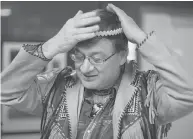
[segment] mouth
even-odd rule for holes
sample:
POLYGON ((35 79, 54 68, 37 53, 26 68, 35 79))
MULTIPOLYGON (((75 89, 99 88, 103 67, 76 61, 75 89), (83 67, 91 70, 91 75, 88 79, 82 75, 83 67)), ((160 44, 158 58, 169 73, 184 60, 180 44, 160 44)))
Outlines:
POLYGON ((91 81, 95 80, 95 78, 99 75, 93 75, 81 74, 82 75, 82 79, 86 81, 91 81))
POLYGON ((83 76, 88 78, 91 77, 96 77, 98 75, 87 75, 83 74, 83 76))

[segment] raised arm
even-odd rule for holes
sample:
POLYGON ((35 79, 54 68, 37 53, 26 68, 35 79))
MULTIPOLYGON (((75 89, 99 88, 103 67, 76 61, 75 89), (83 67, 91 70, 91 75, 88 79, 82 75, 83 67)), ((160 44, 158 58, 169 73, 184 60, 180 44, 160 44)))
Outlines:
MULTIPOLYGON (((149 34, 144 33, 137 25, 132 18, 127 15, 124 11, 110 3, 107 7, 108 10, 117 14, 121 23, 123 30, 129 41, 133 42, 138 44, 138 49, 143 58, 155 66, 156 71, 146 72, 148 94, 146 104, 149 105, 154 105, 157 112, 157 120, 159 124, 165 124, 173 121, 179 118, 184 116, 193 111, 193 79, 182 67, 176 57, 175 53, 173 52, 161 42, 156 38, 155 33, 152 32, 149 34), (148 104, 147 103, 152 103, 148 104)), ((154 115, 150 114, 150 123, 152 119, 154 115)), ((150 113, 154 112, 153 111, 152 106, 150 108, 150 113)))
POLYGON ((154 97, 154 101, 155 107, 157 110, 157 119, 160 124, 164 124, 170 122, 171 122, 192 112, 193 110, 193 77, 187 73, 177 59, 177 55, 156 38, 155 34, 152 34, 144 43, 139 49, 139 51, 144 59, 145 59, 152 64, 153 64, 156 69, 157 72, 147 72, 147 76, 146 76, 148 84, 147 83, 148 87, 152 87, 153 83, 155 88, 154 95, 153 95, 149 97, 154 97), (158 79, 153 79, 153 78, 157 78, 158 79), (156 82, 155 84, 152 82, 156 82))
POLYGON ((48 41, 42 45, 41 44, 37 45, 24 45, 16 57, 12 62, 2 73, 1 77, 2 81, 1 86, 1 103, 29 113, 41 114, 42 108, 42 96, 46 95, 50 90, 57 76, 60 71, 60 69, 53 70, 47 73, 42 73, 43 68, 47 65, 48 61, 52 59, 56 55, 60 53, 65 53, 72 49, 78 42, 95 37, 95 31, 98 31, 99 28, 98 25, 93 25, 100 21, 100 18, 93 12, 83 13, 82 11, 78 11, 78 12, 73 18, 69 19, 58 33, 48 41))
MULTIPOLYGON (((41 73, 45 66, 47 65, 48 61, 45 61, 28 53, 22 47, 21 49, 17 56, 16 57, 8 67, 2 72, 1 79, 2 79, 1 86, 1 103, 10 106, 12 106, 20 110, 22 110, 28 112, 32 112, 34 111, 41 112, 41 101, 41 97, 40 90, 45 91, 41 89, 40 89, 38 85, 38 80, 37 75, 41 73)), ((44 88, 43 86, 42 84, 42 88, 44 88)))

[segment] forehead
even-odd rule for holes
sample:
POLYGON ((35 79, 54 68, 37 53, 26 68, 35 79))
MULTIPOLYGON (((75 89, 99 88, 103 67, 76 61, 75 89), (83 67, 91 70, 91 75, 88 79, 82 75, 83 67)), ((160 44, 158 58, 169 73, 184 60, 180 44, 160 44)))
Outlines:
POLYGON ((114 52, 115 50, 113 42, 111 40, 104 38, 101 39, 94 42, 91 42, 87 43, 87 42, 77 45, 76 49, 81 52, 85 54, 86 55, 88 55, 94 53, 101 53, 109 55, 107 54, 114 52))

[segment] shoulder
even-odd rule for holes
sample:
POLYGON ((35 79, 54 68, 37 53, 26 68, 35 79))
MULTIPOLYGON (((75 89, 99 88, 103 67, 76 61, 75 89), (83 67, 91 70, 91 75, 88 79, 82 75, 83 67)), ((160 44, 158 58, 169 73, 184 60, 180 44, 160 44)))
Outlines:
POLYGON ((49 82, 53 80, 60 79, 61 81, 62 77, 64 79, 70 76, 71 76, 71 75, 73 71, 72 67, 68 66, 63 69, 58 68, 54 68, 52 69, 41 73, 36 76, 39 83, 45 83, 49 82))
POLYGON ((131 85, 135 86, 139 86, 142 82, 142 84, 147 84, 147 82, 156 82, 160 79, 160 75, 158 71, 154 70, 150 70, 144 71, 145 70, 140 70, 136 61, 135 60, 131 60, 128 64, 130 66, 126 67, 130 69, 129 70, 128 74, 133 74, 131 75, 132 77, 131 85))

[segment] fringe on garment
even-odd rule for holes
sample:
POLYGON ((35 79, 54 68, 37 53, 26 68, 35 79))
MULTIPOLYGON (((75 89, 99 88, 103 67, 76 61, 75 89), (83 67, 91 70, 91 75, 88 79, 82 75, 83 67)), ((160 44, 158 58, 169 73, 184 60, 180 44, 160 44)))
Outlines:
POLYGON ((155 131, 153 131, 151 126, 148 121, 148 119, 144 116, 140 118, 135 122, 135 123, 126 130, 125 131, 122 135, 122 139, 162 139, 167 136, 167 133, 171 126, 171 124, 168 124, 161 126, 157 129, 157 133, 152 133, 155 131))
MULTIPOLYGON (((156 83, 160 78, 159 73, 153 70, 149 70, 147 73, 146 79, 147 83, 147 93, 146 98, 144 102, 144 105, 147 109, 148 107, 148 116, 143 116, 133 125, 126 130, 122 137, 124 138, 122 139, 127 139, 128 137, 131 139, 162 139, 167 136, 167 134, 171 127, 171 123, 169 123, 165 125, 158 126, 155 124, 155 120, 158 115, 157 111, 155 107, 155 102, 154 102, 156 90, 156 83)), ((133 82, 130 84, 136 87, 140 87, 140 82, 142 74, 140 74, 136 61, 132 60, 131 63, 132 63, 134 72, 133 73, 133 82)))
MULTIPOLYGON (((148 106, 149 114, 149 120, 150 124, 155 124, 155 119, 158 114, 156 108, 155 109, 155 104, 154 102, 155 96, 154 96, 156 92, 156 83, 159 79, 160 78, 158 73, 156 71, 150 70, 147 77, 147 89, 148 93, 144 104, 147 108, 148 106)), ((162 139, 167 136, 167 134, 171 127, 171 123, 169 123, 165 125, 162 125, 157 128, 156 139, 162 139)))
POLYGON ((162 139, 168 136, 167 135, 167 134, 170 129, 172 125, 173 124, 169 123, 168 124, 160 126, 157 131, 157 139, 162 139))
POLYGON ((154 124, 155 120, 155 117, 158 115, 155 107, 154 106, 155 102, 154 104, 154 98, 155 98, 154 96, 156 92, 156 83, 159 78, 158 74, 154 71, 150 70, 152 71, 149 71, 149 73, 147 77, 147 89, 148 95, 147 93, 146 99, 144 105, 149 108, 149 118, 150 124, 154 124))

